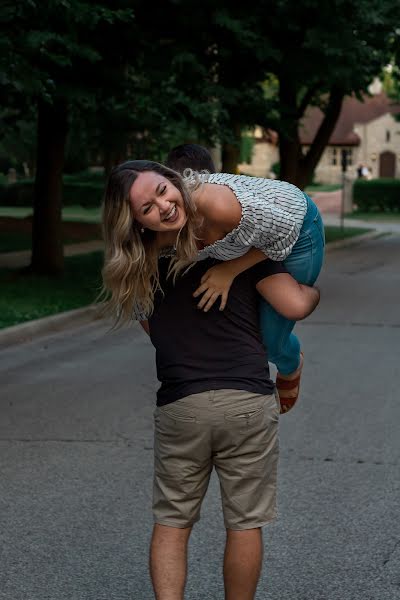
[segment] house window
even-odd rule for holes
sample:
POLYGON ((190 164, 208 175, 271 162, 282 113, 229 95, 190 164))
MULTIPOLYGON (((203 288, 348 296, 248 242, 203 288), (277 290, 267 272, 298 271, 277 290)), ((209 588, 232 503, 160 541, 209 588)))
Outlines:
POLYGON ((386 142, 390 142, 391 134, 390 130, 386 130, 386 142))
POLYGON ((347 149, 347 163, 349 166, 353 165, 353 153, 351 148, 349 149, 347 149))
POLYGON ((338 165, 342 166, 343 155, 345 154, 346 158, 346 165, 349 166, 353 165, 353 152, 352 148, 342 148, 338 149, 333 149, 332 152, 332 160, 331 164, 334 165, 338 165))

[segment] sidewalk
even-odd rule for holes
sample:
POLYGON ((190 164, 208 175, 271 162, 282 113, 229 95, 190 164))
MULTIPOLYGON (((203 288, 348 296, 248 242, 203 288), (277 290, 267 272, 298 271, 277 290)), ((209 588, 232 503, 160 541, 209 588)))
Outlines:
MULTIPOLYGON (((341 211, 342 193, 341 189, 331 192, 316 192, 310 195, 312 199, 318 207, 323 219, 324 224, 330 226, 340 226, 341 222, 340 215, 341 211)), ((400 233, 400 223, 396 222, 361 220, 344 217, 344 227, 355 228, 368 228, 373 229, 380 233, 385 232, 400 233)))
MULTIPOLYGON (((0 268, 21 268, 29 265, 31 256, 31 250, 22 251, 5 253, 0 253, 0 268)), ((64 256, 71 256, 99 251, 103 249, 103 240, 92 240, 92 241, 69 244, 64 246, 64 256)))
POLYGON ((340 189, 330 192, 312 192, 309 194, 312 199, 318 207, 322 215, 324 216, 327 214, 340 214, 342 198, 342 190, 340 189))

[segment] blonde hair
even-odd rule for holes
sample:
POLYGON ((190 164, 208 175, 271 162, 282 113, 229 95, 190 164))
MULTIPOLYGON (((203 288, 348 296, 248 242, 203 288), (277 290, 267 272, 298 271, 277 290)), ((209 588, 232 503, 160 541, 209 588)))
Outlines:
POLYGON ((175 245, 175 254, 171 261, 169 272, 174 278, 186 267, 195 261, 198 252, 195 233, 196 209, 191 193, 201 185, 200 177, 193 176, 183 179, 178 173, 156 162, 138 160, 126 162, 113 169, 107 182, 102 209, 102 223, 105 246, 104 265, 102 270, 103 286, 101 296, 105 303, 105 312, 115 317, 117 326, 130 321, 132 317, 147 318, 153 312, 155 292, 159 289, 159 273, 158 269, 159 249, 156 242, 156 232, 146 229, 142 234, 139 225, 134 219, 130 199, 130 189, 141 172, 152 171, 168 179, 181 193, 185 208, 187 219, 179 233, 175 245))

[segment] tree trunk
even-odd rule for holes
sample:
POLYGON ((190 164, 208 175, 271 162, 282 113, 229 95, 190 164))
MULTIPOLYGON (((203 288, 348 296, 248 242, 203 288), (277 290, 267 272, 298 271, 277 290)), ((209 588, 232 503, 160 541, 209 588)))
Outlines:
POLYGON ((280 179, 287 181, 303 189, 311 182, 314 171, 333 132, 340 114, 344 95, 341 89, 335 88, 331 90, 324 118, 320 126, 309 150, 303 157, 299 135, 299 123, 305 112, 306 106, 303 107, 300 114, 297 108, 296 101, 296 92, 288 85, 283 84, 280 88, 280 100, 285 109, 285 118, 284 123, 288 122, 284 130, 280 135, 279 147, 280 151, 280 179))
POLYGON ((232 125, 232 133, 235 141, 229 142, 224 142, 222 146, 221 159, 222 159, 221 172, 226 173, 231 173, 236 174, 238 171, 238 165, 240 161, 241 128, 241 126, 238 122, 232 125))
POLYGON ((298 132, 297 105, 297 97, 296 90, 288 79, 284 76, 280 82, 279 95, 282 113, 282 125, 279 131, 280 179, 295 184, 297 180, 299 163, 301 158, 301 147, 298 132))
POLYGON ((301 160, 296 185, 302 189, 311 182, 315 170, 334 130, 342 108, 344 93, 339 88, 333 88, 330 93, 330 97, 326 111, 325 116, 307 153, 301 160))
POLYGON ((54 276, 62 273, 64 266, 62 231, 62 178, 67 130, 67 109, 64 102, 54 100, 53 104, 48 103, 41 99, 38 102, 37 164, 34 191, 34 207, 32 233, 32 256, 30 270, 36 273, 54 276))
POLYGON ((280 134, 279 139, 280 167, 280 172, 279 179, 298 185, 297 184, 299 173, 298 173, 301 157, 301 147, 297 129, 293 131, 290 136, 280 134))
POLYGON ((111 171, 114 166, 115 163, 113 154, 107 146, 104 151, 103 163, 104 171, 105 176, 107 177, 110 175, 111 171))

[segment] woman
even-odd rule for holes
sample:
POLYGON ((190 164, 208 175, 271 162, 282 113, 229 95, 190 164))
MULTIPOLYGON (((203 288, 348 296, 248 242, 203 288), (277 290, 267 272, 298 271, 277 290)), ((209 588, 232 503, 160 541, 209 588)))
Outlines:
MULTIPOLYGON (((152 310, 154 293, 158 285, 158 257, 174 248, 170 274, 175 276, 193 261, 211 256, 226 262, 210 269, 203 278, 195 296, 203 294, 198 307, 208 311, 218 297, 222 297, 220 309, 224 308, 231 283, 238 274, 267 257, 273 260, 284 261, 287 269, 299 283, 310 285, 314 283, 322 267, 324 250, 324 234, 322 221, 317 208, 310 198, 293 185, 280 181, 219 173, 209 175, 205 182, 197 176, 183 178, 177 173, 157 163, 149 161, 129 161, 112 170, 106 189, 103 212, 103 224, 105 244, 104 289, 111 293, 110 309, 118 309, 121 320, 130 320, 132 313, 143 320, 152 310)), ((261 330, 268 349, 269 360, 277 366, 278 373, 276 381, 282 404, 289 410, 297 400, 303 360, 298 339, 292 332, 295 322, 284 318, 265 302, 261 302, 261 330)))

